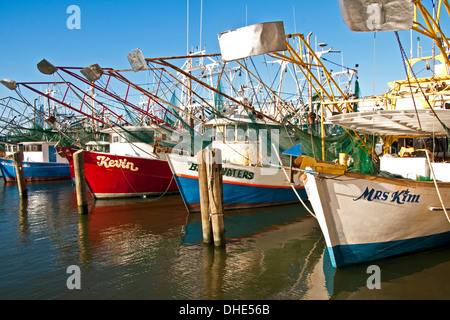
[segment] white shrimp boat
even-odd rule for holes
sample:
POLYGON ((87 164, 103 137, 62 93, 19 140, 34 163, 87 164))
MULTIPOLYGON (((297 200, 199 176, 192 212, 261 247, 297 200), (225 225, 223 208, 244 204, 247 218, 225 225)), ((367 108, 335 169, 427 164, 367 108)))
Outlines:
MULTIPOLYGON (((425 137, 450 137, 450 92, 447 84, 450 79, 449 68, 448 43, 441 30, 436 27, 440 24, 440 10, 430 24, 431 16, 422 1, 392 0, 381 2, 366 2, 358 0, 339 0, 343 20, 351 30, 362 32, 414 30, 430 37, 440 52, 431 56, 407 60, 400 39, 396 33, 407 73, 406 80, 390 83, 392 90, 387 94, 353 101, 360 111, 327 117, 327 122, 342 126, 351 134, 351 130, 360 134, 373 135, 384 139, 383 157, 379 161, 381 171, 378 175, 348 172, 345 163, 339 164, 320 162, 305 156, 295 161, 305 173, 301 177, 316 217, 323 233, 332 263, 335 268, 429 249, 450 244, 450 206, 446 207, 450 194, 449 163, 445 161, 448 141, 443 151, 443 161, 434 164, 436 152, 428 147, 424 138, 421 154, 414 151, 414 147, 407 144, 407 153, 400 152, 400 156, 386 154, 395 140, 425 137), (418 78, 415 73, 421 70, 412 66, 425 64, 425 70, 432 70, 431 76, 418 78), (419 23, 419 11, 426 22, 427 28, 419 23)), ((368 146, 366 151, 375 156, 376 147, 368 146)), ((438 1, 439 9, 443 1, 438 1)), ((344 101, 331 101, 339 104, 344 101)))
MULTIPOLYGON (((282 142, 290 139, 285 139, 277 126, 268 124, 261 120, 252 121, 246 116, 235 114, 227 119, 213 119, 205 124, 207 134, 212 140, 210 147, 220 149, 222 154, 223 192, 223 206, 227 209, 237 209, 274 206, 295 203, 302 199, 306 199, 306 193, 303 186, 299 185, 292 187, 282 168, 278 166, 274 166, 266 162, 272 158, 274 163, 278 162, 274 151, 269 157, 266 152, 274 147, 268 142, 268 126, 274 141, 276 136, 280 135, 280 146, 284 151, 291 145, 282 142)), ((187 209, 190 213, 200 211, 200 196, 198 180, 198 164, 197 157, 177 154, 174 152, 166 154, 171 169, 187 209)))

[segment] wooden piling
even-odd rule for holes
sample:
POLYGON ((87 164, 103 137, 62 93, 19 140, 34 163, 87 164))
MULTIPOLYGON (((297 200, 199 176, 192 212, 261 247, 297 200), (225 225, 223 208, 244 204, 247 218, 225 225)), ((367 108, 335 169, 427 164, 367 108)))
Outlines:
POLYGON ((75 182, 77 198, 78 209, 79 213, 83 214, 88 213, 87 196, 85 176, 84 167, 84 157, 83 150, 79 150, 73 154, 73 158, 75 178, 75 182))
POLYGON ((206 154, 206 150, 202 150, 197 153, 198 167, 199 189, 200 198, 201 216, 203 235, 203 243, 213 243, 213 236, 212 229, 209 212, 209 199, 207 179, 207 167, 205 159, 206 154))
POLYGON ((215 246, 222 246, 226 244, 225 232, 223 208, 223 190, 222 167, 221 149, 213 149, 210 153, 210 161, 207 167, 208 178, 208 182, 209 204, 214 243, 215 246))
POLYGON ((18 187, 20 197, 22 198, 26 198, 28 194, 25 179, 23 167, 23 151, 18 151, 13 154, 13 157, 16 175, 16 179, 18 187))

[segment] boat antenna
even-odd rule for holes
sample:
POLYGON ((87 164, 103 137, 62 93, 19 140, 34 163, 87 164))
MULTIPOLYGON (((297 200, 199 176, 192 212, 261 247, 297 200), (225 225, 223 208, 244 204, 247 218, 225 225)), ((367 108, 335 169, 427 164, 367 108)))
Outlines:
POLYGON ((295 10, 295 6, 293 6, 293 11, 294 25, 294 33, 296 34, 297 33, 296 28, 296 23, 295 10))
POLYGON ((375 80, 376 64, 376 31, 373 33, 374 37, 374 52, 373 56, 374 61, 373 66, 373 95, 375 95, 375 80))
POLYGON ((201 0, 200 13, 200 46, 199 48, 201 52, 202 50, 202 20, 203 4, 203 0, 201 0))
POLYGON ((246 26, 248 26, 248 7, 246 4, 246 14, 245 12, 246 16, 246 26))
POLYGON ((186 27, 187 33, 187 49, 186 53, 189 54, 189 0, 187 0, 187 29, 186 27))

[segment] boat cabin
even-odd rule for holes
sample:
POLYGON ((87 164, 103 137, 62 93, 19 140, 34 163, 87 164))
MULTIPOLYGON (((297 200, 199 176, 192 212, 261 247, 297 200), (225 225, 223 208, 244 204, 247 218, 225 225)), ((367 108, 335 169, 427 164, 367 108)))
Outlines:
POLYGON ((337 115, 327 119, 331 123, 336 124, 358 132, 386 138, 384 142, 384 146, 380 146, 379 150, 384 150, 384 154, 380 159, 380 170, 409 179, 420 180, 432 179, 434 174, 437 181, 450 182, 450 161, 449 147, 446 128, 450 127, 450 110, 444 109, 420 109, 416 110, 383 110, 371 112, 352 113, 337 115), (420 122, 416 120, 418 115, 420 122), (428 162, 426 151, 429 156, 428 162))
POLYGON ((221 149, 223 161, 238 164, 250 166, 257 166, 273 164, 279 164, 278 156, 274 149, 276 146, 279 155, 282 156, 282 152, 299 142, 297 136, 283 127, 277 124, 261 118, 256 115, 250 115, 243 113, 236 113, 228 118, 216 118, 211 120, 204 124, 204 142, 210 142, 212 148, 216 148, 221 149))
POLYGON ((101 131, 110 135, 109 147, 109 151, 111 154, 127 156, 150 158, 154 158, 154 150, 153 146, 156 139, 161 138, 161 140, 166 141, 169 134, 162 134, 160 128, 156 128, 152 125, 148 126, 128 126, 108 128, 101 131))
POLYGON ((18 144, 6 144, 6 151, 5 149, 6 156, 12 156, 12 154, 20 150, 24 151, 23 152, 23 161, 28 162, 33 162, 56 163, 68 163, 67 159, 59 155, 56 150, 56 142, 50 142, 40 141, 38 142, 22 142, 18 144))
POLYGON ((100 152, 109 153, 110 151, 110 142, 104 141, 88 141, 90 142, 86 143, 86 150, 89 151, 96 152, 100 152))

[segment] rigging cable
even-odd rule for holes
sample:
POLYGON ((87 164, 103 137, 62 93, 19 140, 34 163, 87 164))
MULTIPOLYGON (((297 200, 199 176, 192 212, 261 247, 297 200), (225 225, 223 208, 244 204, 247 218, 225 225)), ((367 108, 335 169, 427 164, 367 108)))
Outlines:
MULTIPOLYGON (((405 60, 406 54, 403 48, 397 31, 395 33, 400 49, 402 57, 403 63, 407 77, 408 84, 411 91, 411 95, 417 118, 419 127, 422 132, 422 128, 418 113, 417 108, 413 94, 409 76, 408 75, 405 61, 407 61, 410 68, 411 72, 416 80, 417 82, 417 79, 412 68, 407 59, 405 60)), ((445 215, 450 224, 450 219, 442 199, 435 176, 433 167, 430 160, 428 153, 426 149, 425 155, 426 154, 427 161, 430 168, 433 180, 438 196, 440 202, 445 215)), ((425 95, 421 86, 418 83, 421 93, 423 94, 428 105, 433 111, 434 114, 439 121, 444 127, 448 134, 448 129, 441 121, 437 116, 430 104, 428 99, 425 95)), ((425 141, 422 136, 423 143, 426 148, 425 141)))

